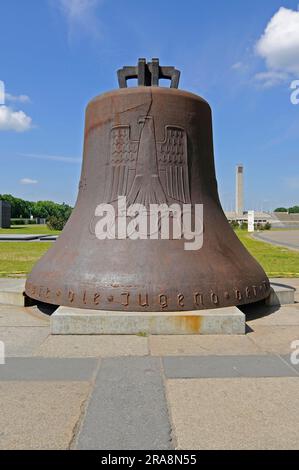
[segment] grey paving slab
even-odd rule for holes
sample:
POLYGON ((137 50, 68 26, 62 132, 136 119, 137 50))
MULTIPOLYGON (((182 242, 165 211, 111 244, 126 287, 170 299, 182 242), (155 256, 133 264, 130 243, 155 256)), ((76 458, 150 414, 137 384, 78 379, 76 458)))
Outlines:
POLYGON ((280 357, 267 355, 259 356, 204 356, 198 357, 192 356, 176 357, 172 356, 163 358, 163 362, 166 378, 221 378, 244 377, 291 377, 298 376, 296 370, 292 368, 280 357))
POLYGON ((55 358, 36 358, 7 358, 5 364, 0 365, 0 381, 74 381, 87 381, 91 380, 96 369, 98 362, 95 358, 63 358, 59 359, 55 358))
POLYGON ((143 449, 172 449, 170 427, 159 359, 150 357, 133 358, 112 358, 102 360, 95 386, 79 436, 77 444, 78 449, 126 450, 143 449))
POLYGON ((291 353, 286 355, 282 355, 280 356, 291 368, 297 372, 297 373, 299 377, 299 343, 298 341, 291 353))

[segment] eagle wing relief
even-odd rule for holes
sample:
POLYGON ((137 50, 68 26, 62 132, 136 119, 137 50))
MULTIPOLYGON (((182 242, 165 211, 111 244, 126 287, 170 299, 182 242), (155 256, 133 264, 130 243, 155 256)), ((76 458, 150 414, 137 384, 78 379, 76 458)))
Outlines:
POLYGON ((105 202, 112 202, 116 201, 118 196, 122 196, 127 195, 134 180, 135 175, 139 141, 131 140, 130 137, 130 126, 125 125, 113 126, 111 132, 111 144, 110 159, 108 162, 108 173, 106 182, 105 197, 105 202))
POLYGON ((183 128, 175 126, 167 125, 165 128, 165 137, 163 142, 157 142, 157 153, 159 176, 163 187, 168 197, 182 203, 190 203, 190 193, 188 169, 187 138, 186 132, 183 128))
POLYGON ((140 203, 146 206, 151 203, 161 204, 176 201, 180 203, 190 203, 190 194, 188 170, 187 141, 186 131, 181 127, 170 125, 165 125, 165 136, 163 141, 155 141, 154 119, 150 116, 138 120, 142 125, 139 141, 130 139, 131 131, 129 125, 121 125, 112 127, 111 132, 110 158, 108 162, 108 171, 105 192, 105 201, 109 203, 116 202, 118 196, 127 196, 127 204, 140 203))

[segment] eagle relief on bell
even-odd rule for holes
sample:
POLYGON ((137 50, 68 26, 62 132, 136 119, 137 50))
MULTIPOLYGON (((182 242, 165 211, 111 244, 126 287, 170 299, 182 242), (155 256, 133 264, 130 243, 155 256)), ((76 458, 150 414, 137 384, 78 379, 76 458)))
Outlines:
POLYGON ((53 246, 35 265, 26 282, 26 296, 49 304, 110 311, 150 312, 199 310, 241 305, 259 301, 267 297, 270 291, 269 281, 263 269, 242 244, 228 223, 219 200, 214 164, 211 109, 204 99, 192 93, 178 89, 180 72, 173 67, 159 65, 158 58, 147 63, 145 59, 139 59, 137 66, 127 66, 118 71, 119 89, 107 92, 90 100, 86 112, 83 159, 79 192, 74 210, 62 233, 53 246), (170 88, 159 87, 159 79, 170 79, 170 88), (127 87, 127 79, 137 79, 137 87, 127 87))

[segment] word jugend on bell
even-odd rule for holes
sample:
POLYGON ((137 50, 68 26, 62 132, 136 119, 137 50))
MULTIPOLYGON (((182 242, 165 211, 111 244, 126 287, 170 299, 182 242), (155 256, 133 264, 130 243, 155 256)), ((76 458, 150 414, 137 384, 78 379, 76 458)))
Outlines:
POLYGON ((269 281, 262 268, 241 243, 228 223, 219 201, 214 165, 211 111, 209 104, 199 96, 178 89, 180 72, 173 67, 161 67, 157 58, 150 62, 140 59, 136 67, 125 67, 118 71, 120 89, 105 93, 93 99, 87 106, 82 170, 78 196, 74 210, 62 233, 51 249, 35 265, 26 282, 26 296, 49 304, 115 311, 189 311, 247 304, 266 298, 270 291, 269 281), (159 87, 160 78, 172 80, 170 88, 159 87), (127 88, 129 78, 136 78, 139 86, 127 88))

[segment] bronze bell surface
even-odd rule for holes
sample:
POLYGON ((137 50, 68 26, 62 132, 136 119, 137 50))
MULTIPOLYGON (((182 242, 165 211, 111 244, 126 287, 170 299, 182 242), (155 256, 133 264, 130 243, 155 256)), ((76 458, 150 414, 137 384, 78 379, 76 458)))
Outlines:
MULTIPOLYGON (((113 311, 189 311, 247 304, 266 298, 270 291, 269 281, 263 269, 244 247, 228 223, 219 201, 214 163, 211 112, 209 104, 197 95, 178 89, 179 71, 172 67, 161 67, 157 59, 148 62, 140 58, 137 67, 125 67, 118 72, 120 88, 94 98, 87 106, 85 128, 83 161, 77 201, 71 216, 59 238, 51 248, 35 265, 26 282, 26 296, 50 304, 113 311), (100 219, 98 207, 104 204, 110 205, 119 219, 121 215, 118 203, 125 198, 127 207, 138 204, 146 208, 159 205, 189 206, 194 216, 193 206, 200 205, 203 209, 202 246, 197 249, 186 249, 186 240, 182 237, 176 239, 170 229, 169 239, 163 239, 156 232, 156 238, 150 239, 143 233, 142 237, 133 240, 126 231, 116 238, 99 239, 97 228, 100 219), (158 87, 160 78, 172 79, 170 88, 158 87), (127 88, 128 78, 137 78, 139 86, 127 88)), ((133 220, 126 212, 124 221, 133 220)))

